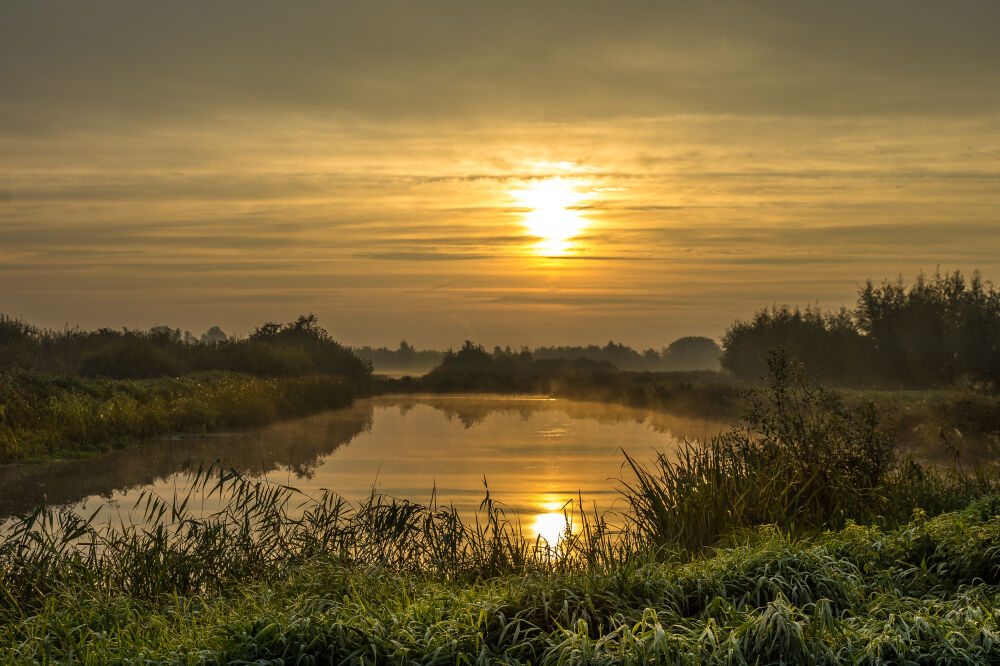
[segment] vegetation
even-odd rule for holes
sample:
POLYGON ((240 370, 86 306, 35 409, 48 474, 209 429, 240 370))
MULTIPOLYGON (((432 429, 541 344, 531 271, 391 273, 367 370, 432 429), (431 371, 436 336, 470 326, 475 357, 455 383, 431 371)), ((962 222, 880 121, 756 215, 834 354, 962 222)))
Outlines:
POLYGON ((636 527, 650 539, 666 546, 697 551, 742 528, 771 523, 790 533, 842 526, 848 520, 885 524, 899 522, 919 508, 936 512, 955 508, 992 489, 997 481, 995 473, 981 469, 968 476, 953 471, 943 476, 910 460, 899 461, 894 439, 880 429, 875 405, 863 402, 848 409, 840 396, 806 379, 802 366, 781 352, 772 352, 768 359, 769 373, 765 387, 748 389, 743 396, 747 407, 739 425, 706 444, 686 443, 677 452, 662 452, 651 468, 627 456, 627 463, 636 476, 627 493, 636 527))
POLYGON ((417 350, 403 339, 395 350, 384 347, 373 348, 369 346, 354 348, 353 351, 358 357, 371 363, 378 372, 406 372, 410 374, 424 374, 438 364, 445 357, 445 352, 434 350, 417 350))
POLYGON ((217 328, 207 332, 202 343, 163 326, 150 332, 99 330, 42 331, 21 321, 0 316, 0 463, 98 451, 130 441, 177 432, 195 432, 261 425, 271 421, 349 405, 357 391, 367 391, 372 367, 333 340, 310 314, 287 324, 266 323, 244 340, 228 340, 217 328))
MULTIPOLYGON (((584 347, 575 346, 540 347, 533 350, 533 357, 540 360, 549 359, 565 359, 569 360, 582 359, 610 363, 620 370, 633 371, 714 371, 719 369, 719 361, 722 351, 718 344, 710 338, 698 336, 687 336, 676 340, 660 350, 649 348, 640 352, 628 346, 610 341, 604 346, 591 345, 584 347)), ((505 352, 510 353, 509 347, 505 352)))
MULTIPOLYGON (((893 531, 853 525, 811 540, 790 540, 767 528, 748 536, 747 543, 686 562, 635 560, 615 566, 546 567, 513 573, 465 577, 431 570, 416 574, 382 563, 350 567, 326 555, 267 575, 265 580, 233 580, 225 595, 151 594, 161 582, 123 594, 101 584, 115 576, 89 568, 77 573, 64 561, 45 570, 49 594, 28 606, 0 605, 0 657, 6 662, 143 663, 507 663, 511 664, 658 663, 992 663, 998 659, 997 553, 991 546, 1000 536, 997 498, 989 496, 960 511, 930 518, 921 515, 893 531)), ((142 561, 135 574, 159 567, 152 556, 142 561)), ((179 553, 167 566, 174 568, 184 559, 179 553)), ((135 561, 134 557, 118 555, 114 561, 135 561)))
POLYGON ((0 372, 15 369, 46 373, 120 379, 138 379, 185 375, 198 372, 215 371, 239 372, 266 377, 285 377, 324 374, 340 376, 357 385, 365 384, 371 372, 371 365, 355 356, 350 350, 333 340, 313 315, 304 315, 286 325, 269 322, 256 329, 247 339, 218 341, 218 336, 209 336, 205 343, 182 339, 180 332, 161 327, 148 332, 102 329, 95 331, 66 330, 61 332, 43 331, 21 321, 0 316, 0 372))
MULTIPOLYGON (((717 371, 720 367, 719 360, 723 352, 718 344, 710 338, 695 336, 678 338, 668 346, 659 351, 649 348, 641 352, 629 346, 611 341, 605 345, 536 347, 533 351, 524 346, 516 351, 509 347, 495 346, 491 356, 497 359, 512 357, 523 359, 577 361, 582 360, 598 362, 623 371, 717 371)), ((360 358, 371 361, 378 372, 424 374, 445 360, 462 352, 427 350, 417 350, 404 340, 397 349, 362 347, 353 349, 360 358)))
POLYGON ((631 406, 707 415, 729 415, 735 412, 738 383, 727 377, 711 371, 637 373, 620 371, 611 362, 586 359, 538 359, 530 351, 511 352, 496 349, 491 355, 483 346, 468 341, 456 352, 448 352, 439 365, 423 377, 394 379, 382 379, 375 384, 375 390, 382 392, 419 392, 452 393, 464 392, 549 394, 565 398, 623 404, 631 406))
MULTIPOLYGON (((1000 661, 1000 548, 1000 476, 995 466, 969 468, 950 435, 956 426, 1000 432, 993 394, 997 291, 976 277, 967 284, 958 273, 906 288, 901 282, 865 286, 854 313, 772 308, 728 331, 724 365, 739 376, 767 370, 765 383, 746 387, 715 372, 623 372, 613 356, 629 349, 609 343, 602 358, 483 348, 468 341, 424 377, 368 381, 372 366, 332 340, 311 315, 287 324, 265 324, 245 340, 188 341, 175 332, 43 332, 8 318, 0 322, 0 461, 92 449, 151 434, 251 425, 348 404, 356 390, 527 392, 715 414, 745 408, 739 424, 705 444, 691 443, 647 462, 626 455, 622 514, 585 513, 582 500, 566 507, 567 529, 556 544, 526 536, 516 514, 487 494, 476 516, 460 516, 455 508, 372 495, 356 504, 328 491, 317 497, 215 466, 199 469, 188 487, 167 500, 147 492, 132 508, 134 521, 43 506, 0 524, 0 662, 340 663, 979 663, 1000 661), (930 413, 953 459, 944 471, 903 457, 878 415, 890 412, 908 429, 930 413), (828 382, 909 386, 964 383, 963 399, 942 391, 853 391, 847 400, 808 379, 788 350, 828 382)), ((687 356, 708 345, 696 340, 674 343, 687 356)))
POLYGON ((841 385, 870 385, 876 381, 873 362, 875 353, 870 341, 862 335, 855 325, 851 314, 845 310, 832 315, 811 307, 802 310, 785 306, 775 306, 757 312, 751 322, 736 321, 723 338, 724 351, 722 366, 731 373, 748 381, 756 381, 767 373, 766 360, 771 349, 781 348, 804 363, 814 375, 828 382, 841 385))
POLYGON ((930 280, 921 275, 908 287, 901 279, 876 286, 869 280, 860 291, 856 310, 829 314, 810 307, 803 311, 785 306, 761 310, 748 322, 736 321, 724 336, 722 366, 743 379, 754 380, 763 374, 767 350, 781 346, 806 364, 810 371, 828 381, 844 385, 891 385, 911 387, 945 386, 963 382, 995 387, 1000 379, 1000 290, 976 273, 968 281, 958 271, 947 276, 937 272, 930 280))
POLYGON ((465 521, 454 509, 373 495, 357 505, 329 492, 313 498, 287 486, 249 480, 230 470, 200 469, 188 488, 168 500, 147 493, 136 502, 137 524, 43 507, 0 526, 0 658, 11 663, 35 661, 221 663, 257 661, 312 663, 786 663, 924 661, 980 663, 999 659, 996 583, 1000 583, 1000 497, 993 472, 936 474, 911 461, 897 461, 893 440, 878 430, 870 407, 847 407, 833 395, 809 383, 785 356, 773 355, 768 385, 751 391, 743 422, 704 449, 691 446, 677 461, 662 456, 649 468, 634 461, 622 489, 629 508, 620 519, 567 508, 568 530, 556 545, 526 537, 516 517, 487 493, 477 515, 465 521))
POLYGON ((206 373, 177 378, 134 380, 93 379, 14 372, 0 375, 0 462, 93 452, 136 439, 177 432, 198 432, 259 425, 273 421, 349 405, 354 397, 353 388, 342 379, 326 376, 263 378, 231 373, 206 373))

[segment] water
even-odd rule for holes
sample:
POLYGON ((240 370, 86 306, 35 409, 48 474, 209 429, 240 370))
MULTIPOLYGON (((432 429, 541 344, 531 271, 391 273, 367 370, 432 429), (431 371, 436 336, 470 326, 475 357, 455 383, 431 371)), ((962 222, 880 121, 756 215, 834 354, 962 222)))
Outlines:
POLYGON ((705 439, 728 427, 726 423, 711 419, 676 416, 612 405, 531 397, 471 396, 404 396, 360 399, 353 407, 243 432, 156 440, 91 459, 0 467, 0 516, 28 510, 42 500, 92 511, 102 504, 109 513, 126 516, 141 491, 151 490, 167 500, 186 485, 193 469, 216 462, 250 476, 287 484, 313 495, 326 487, 354 501, 366 497, 371 491, 421 502, 430 501, 432 491, 440 504, 453 504, 464 517, 472 514, 485 494, 484 478, 492 495, 516 511, 526 529, 547 537, 565 525, 561 507, 582 495, 587 506, 609 511, 617 508, 624 449, 635 458, 648 459, 655 450, 670 450, 682 439, 705 439))

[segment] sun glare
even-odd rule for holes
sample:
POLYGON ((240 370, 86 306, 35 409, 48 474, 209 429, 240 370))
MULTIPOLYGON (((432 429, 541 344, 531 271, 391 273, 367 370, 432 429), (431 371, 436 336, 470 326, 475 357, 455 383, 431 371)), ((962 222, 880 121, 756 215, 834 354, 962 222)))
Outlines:
POLYGON ((509 192, 522 206, 532 209, 525 213, 522 222, 530 234, 540 239, 534 249, 541 254, 563 254, 572 248, 571 239, 577 236, 587 225, 587 219, 575 208, 587 195, 579 191, 578 185, 571 181, 555 178, 536 182, 526 189, 509 192))

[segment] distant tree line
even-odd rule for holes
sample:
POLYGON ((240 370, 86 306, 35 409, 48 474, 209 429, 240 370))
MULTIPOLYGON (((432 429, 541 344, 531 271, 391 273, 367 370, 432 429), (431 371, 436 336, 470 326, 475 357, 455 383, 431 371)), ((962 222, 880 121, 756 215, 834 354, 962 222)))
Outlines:
MULTIPOLYGON (((578 376, 583 372, 591 376, 597 374, 607 380, 614 375, 619 375, 622 368, 608 357, 601 358, 597 353, 592 356, 575 351, 583 348, 564 347, 555 349, 562 350, 562 355, 543 356, 524 347, 519 350, 497 347, 490 352, 484 347, 466 339, 464 344, 458 351, 448 350, 441 362, 425 377, 427 386, 454 390, 457 379, 475 390, 481 390, 485 387, 497 390, 522 390, 525 386, 546 385, 554 378, 567 375, 578 376)), ((713 375, 714 371, 678 370, 674 374, 687 374, 689 379, 695 375, 713 375)), ((595 349, 613 349, 616 353, 624 354, 623 350, 634 351, 627 347, 610 343, 608 347, 595 349)), ((690 359, 688 363, 695 365, 697 359, 690 359)), ((704 344, 700 343, 696 347, 703 348, 704 344)))
MULTIPOLYGON (((721 346, 708 337, 689 336, 680 338, 660 350, 649 348, 641 352, 631 347, 610 340, 606 345, 536 347, 533 351, 527 347, 517 348, 495 346, 491 355, 483 346, 472 345, 476 349, 498 361, 505 361, 516 358, 522 360, 572 360, 581 359, 609 364, 613 368, 632 371, 688 371, 720 369, 721 346)), ((455 355, 466 354, 459 358, 466 359, 472 352, 467 344, 458 352, 451 351, 417 350, 403 340, 397 349, 364 347, 354 348, 354 352, 363 359, 370 360, 378 371, 406 370, 427 371, 446 360, 451 364, 455 355)))
POLYGON ((91 331, 72 329, 61 331, 42 330, 22 321, 0 315, 0 371, 16 369, 50 373, 126 379, 177 376, 194 372, 217 370, 241 372, 262 376, 301 376, 315 374, 339 375, 359 383, 371 375, 371 363, 358 358, 346 347, 333 340, 319 324, 315 315, 309 314, 287 323, 265 323, 244 339, 229 338, 216 326, 198 338, 164 326, 147 331, 102 329, 91 331))
POLYGON ((560 358, 564 359, 583 358, 596 361, 608 361, 623 370, 644 371, 676 371, 719 370, 722 350, 716 342, 710 338, 697 336, 686 336, 678 339, 660 350, 649 348, 641 352, 622 344, 610 341, 604 346, 591 345, 584 347, 539 347, 534 350, 534 357, 538 359, 560 358))
POLYGON ((724 334, 722 366, 743 379, 757 379, 765 373, 768 349, 781 347, 804 364, 810 372, 832 383, 860 385, 887 384, 921 387, 969 382, 997 386, 1000 382, 1000 291, 990 282, 984 281, 977 270, 968 280, 959 271, 949 274, 919 275, 911 286, 901 279, 876 285, 870 280, 859 290, 857 307, 828 314, 810 306, 804 309, 774 306, 758 311, 750 321, 736 321, 724 334))
POLYGON ((370 362, 379 372, 408 371, 417 374, 423 374, 441 362, 445 355, 445 351, 431 350, 418 350, 403 339, 397 348, 363 346, 353 348, 354 353, 359 357, 370 362))

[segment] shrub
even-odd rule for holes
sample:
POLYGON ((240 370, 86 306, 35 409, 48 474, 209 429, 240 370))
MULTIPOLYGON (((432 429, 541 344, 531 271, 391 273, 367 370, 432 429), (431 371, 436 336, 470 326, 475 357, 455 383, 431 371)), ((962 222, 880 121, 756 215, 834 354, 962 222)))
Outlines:
POLYGON ((80 363, 80 375, 92 377, 107 377, 116 379, 139 378, 152 378, 164 376, 175 376, 181 374, 184 370, 181 362, 164 349, 156 345, 152 339, 126 336, 115 342, 109 343, 100 349, 84 356, 80 363))

